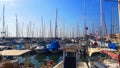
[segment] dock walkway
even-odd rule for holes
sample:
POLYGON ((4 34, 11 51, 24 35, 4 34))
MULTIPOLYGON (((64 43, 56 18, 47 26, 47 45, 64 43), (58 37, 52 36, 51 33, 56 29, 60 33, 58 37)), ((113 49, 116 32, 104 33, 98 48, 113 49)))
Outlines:
POLYGON ((78 68, 88 68, 86 63, 84 62, 78 62, 77 67, 78 68))

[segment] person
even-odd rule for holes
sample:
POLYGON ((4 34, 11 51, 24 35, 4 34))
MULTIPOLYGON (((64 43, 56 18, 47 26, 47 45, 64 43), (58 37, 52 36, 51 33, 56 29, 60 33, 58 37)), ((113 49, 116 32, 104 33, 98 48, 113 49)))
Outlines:
POLYGON ((19 68, 19 66, 20 68, 19 63, 15 62, 16 63, 9 62, 11 61, 7 61, 3 63, 1 68, 19 68))
POLYGON ((52 65, 48 63, 49 62, 45 59, 44 58, 42 65, 41 64, 40 68, 52 68, 52 65))
POLYGON ((54 60, 50 60, 50 64, 53 65, 54 65, 54 60))
POLYGON ((96 47, 97 45, 98 47, 98 43, 95 41, 93 45, 96 47))

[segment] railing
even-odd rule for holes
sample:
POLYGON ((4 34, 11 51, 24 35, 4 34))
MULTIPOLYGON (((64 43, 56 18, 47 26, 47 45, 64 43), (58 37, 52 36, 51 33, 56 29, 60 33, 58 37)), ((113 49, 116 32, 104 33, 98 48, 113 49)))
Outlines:
POLYGON ((60 62, 56 65, 52 68, 63 68, 63 61, 60 62))

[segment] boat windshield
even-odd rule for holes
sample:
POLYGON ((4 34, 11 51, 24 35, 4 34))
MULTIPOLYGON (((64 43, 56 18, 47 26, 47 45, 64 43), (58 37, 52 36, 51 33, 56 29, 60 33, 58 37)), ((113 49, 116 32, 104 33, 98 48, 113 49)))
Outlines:
POLYGON ((67 55, 67 57, 75 57, 75 54, 70 52, 68 52, 67 55))

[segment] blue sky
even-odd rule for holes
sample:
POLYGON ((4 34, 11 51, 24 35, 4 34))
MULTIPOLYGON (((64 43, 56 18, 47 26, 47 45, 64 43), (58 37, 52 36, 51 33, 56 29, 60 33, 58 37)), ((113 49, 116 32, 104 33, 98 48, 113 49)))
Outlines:
MULTIPOLYGON (((5 5, 5 18, 6 28, 8 24, 8 30, 10 34, 10 35, 15 36, 16 32, 15 16, 16 12, 18 17, 19 26, 22 31, 23 28, 24 36, 26 36, 27 30, 26 30, 29 23, 31 21, 35 26, 34 30, 35 32, 41 29, 41 17, 42 15, 46 28, 46 33, 48 36, 49 27, 49 23, 51 19, 53 28, 54 30, 55 16, 56 8, 58 8, 58 30, 63 29, 64 23, 65 25, 65 30, 69 32, 75 27, 77 23, 79 23, 81 35, 83 33, 84 13, 84 0, 0 0, 0 17, 2 13, 2 8, 4 3, 5 5), (23 23, 23 27, 22 25, 23 23)), ((96 26, 95 28, 97 28, 97 24, 99 23, 100 11, 100 4, 99 0, 86 0, 86 25, 89 27, 88 31, 89 33, 92 27, 92 23, 94 19, 94 21, 96 26)), ((118 18, 117 3, 105 2, 103 1, 103 11, 105 12, 107 28, 108 28, 108 31, 110 31, 111 15, 111 5, 113 4, 115 7, 114 15, 115 19, 115 23, 118 23, 118 18)), ((0 32, 2 29, 2 21, 0 21, 0 32)), ((116 27, 118 27, 117 25, 116 27)))

